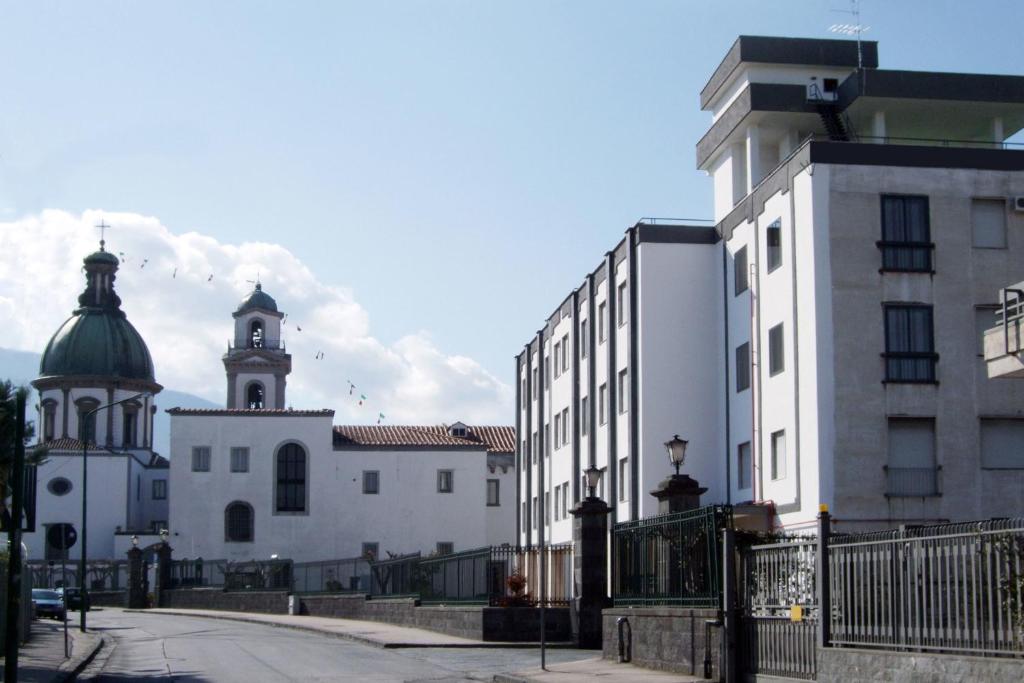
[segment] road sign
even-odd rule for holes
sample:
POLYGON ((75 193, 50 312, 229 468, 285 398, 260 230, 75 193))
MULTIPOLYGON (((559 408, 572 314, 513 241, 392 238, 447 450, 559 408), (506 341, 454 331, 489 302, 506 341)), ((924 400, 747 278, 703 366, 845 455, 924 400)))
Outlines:
POLYGON ((71 524, 65 523, 58 523, 50 526, 47 532, 47 543, 54 548, 59 548, 68 549, 74 546, 77 540, 77 532, 71 524))

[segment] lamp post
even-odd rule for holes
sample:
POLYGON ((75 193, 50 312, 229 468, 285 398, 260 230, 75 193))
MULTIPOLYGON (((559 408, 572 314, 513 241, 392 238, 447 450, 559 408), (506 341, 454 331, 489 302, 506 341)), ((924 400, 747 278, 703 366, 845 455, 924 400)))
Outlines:
POLYGON ((592 464, 584 472, 589 493, 588 498, 596 498, 596 489, 600 482, 602 471, 592 464))
POLYGON ((665 443, 670 463, 675 467, 675 475, 679 477, 679 470, 684 461, 688 441, 681 439, 677 433, 673 438, 665 443))
POLYGON ((682 512, 698 508, 700 504, 700 496, 708 490, 689 476, 680 473, 680 468, 684 464, 688 442, 677 434, 664 443, 670 464, 674 467, 675 473, 661 481, 656 489, 650 492, 659 502, 659 514, 664 514, 682 512))
POLYGON ((80 586, 80 631, 85 632, 87 627, 86 618, 87 595, 86 580, 87 546, 87 480, 88 438, 87 427, 91 419, 100 411, 149 395, 149 392, 141 392, 136 395, 97 407, 83 414, 79 428, 82 445, 83 466, 82 471, 82 516, 80 570, 79 576, 80 586))

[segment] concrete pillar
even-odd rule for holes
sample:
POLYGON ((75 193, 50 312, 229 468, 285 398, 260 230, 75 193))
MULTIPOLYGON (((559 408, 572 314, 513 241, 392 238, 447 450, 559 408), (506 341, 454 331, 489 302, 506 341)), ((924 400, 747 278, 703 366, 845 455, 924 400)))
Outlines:
POLYGON ((700 486, 698 482, 687 475, 675 474, 663 480, 656 489, 649 493, 659 500, 659 514, 664 514, 688 511, 700 507, 700 497, 708 489, 700 486))
POLYGON ((603 641, 602 626, 602 610, 612 605, 608 593, 608 514, 612 511, 604 501, 595 497, 587 497, 571 510, 573 517, 574 565, 573 572, 577 593, 576 600, 578 620, 578 647, 585 649, 601 649, 603 641))
POLYGON ((171 582, 171 572, 172 548, 168 543, 164 542, 156 549, 157 562, 156 585, 154 590, 155 598, 155 606, 160 607, 165 606, 165 602, 164 591, 170 588, 171 582))
POLYGON ((132 547, 127 553, 128 561, 128 586, 126 604, 129 609, 141 609, 146 607, 146 594, 143 561, 143 552, 136 547, 132 547))
POLYGON ((992 127, 992 140, 996 143, 994 146, 1001 149, 1004 148, 1005 135, 1004 128, 1004 123, 1002 117, 998 116, 993 118, 992 127))
POLYGON ((885 111, 879 110, 874 113, 872 127, 872 141, 877 144, 884 144, 887 142, 886 121, 885 111))
POLYGON ((746 193, 749 194, 761 179, 762 166, 760 149, 761 141, 759 128, 755 125, 751 125, 746 130, 746 159, 747 163, 746 178, 746 193))

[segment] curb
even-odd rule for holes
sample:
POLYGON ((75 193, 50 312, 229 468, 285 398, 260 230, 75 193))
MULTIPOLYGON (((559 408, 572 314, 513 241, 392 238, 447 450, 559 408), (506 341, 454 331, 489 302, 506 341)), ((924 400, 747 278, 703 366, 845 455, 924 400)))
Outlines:
POLYGON ((510 674, 502 674, 501 673, 493 675, 493 683, 533 683, 534 679, 510 674))
MULTIPOLYGON (((428 648, 447 649, 527 649, 540 647, 538 643, 523 643, 500 641, 496 642, 450 643, 423 643, 383 642, 377 639, 350 633, 323 630, 315 627, 296 624, 288 624, 249 618, 244 616, 199 614, 164 611, 150 614, 163 614, 247 623, 306 632, 350 641, 382 649, 424 649, 428 648)), ((571 642, 546 644, 549 649, 573 649, 576 645, 571 642)), ((126 609, 125 612, 138 613, 151 613, 147 610, 133 609, 126 609)), ((526 681, 527 679, 515 679, 526 681)))
MULTIPOLYGON (((76 680, 78 676, 95 658, 105 646, 107 640, 106 636, 98 635, 96 644, 72 667, 63 671, 59 669, 52 680, 58 683, 68 683, 76 680)), ((69 661, 74 662, 74 657, 69 661)))

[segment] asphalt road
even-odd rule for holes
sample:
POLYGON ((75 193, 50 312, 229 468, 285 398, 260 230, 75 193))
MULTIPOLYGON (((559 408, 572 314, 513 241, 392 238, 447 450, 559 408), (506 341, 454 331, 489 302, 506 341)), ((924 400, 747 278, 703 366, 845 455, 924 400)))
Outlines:
MULTIPOLYGON (((316 681, 429 681, 433 683, 474 680, 489 681, 495 673, 526 669, 539 665, 539 653, 532 649, 454 649, 434 648, 387 650, 326 636, 263 625, 190 617, 104 610, 90 613, 90 627, 109 637, 111 645, 104 649, 78 679, 98 683, 120 683, 130 681, 237 682, 316 681)), ((591 657, 594 653, 574 650, 549 650, 547 659, 553 663, 591 657)))

